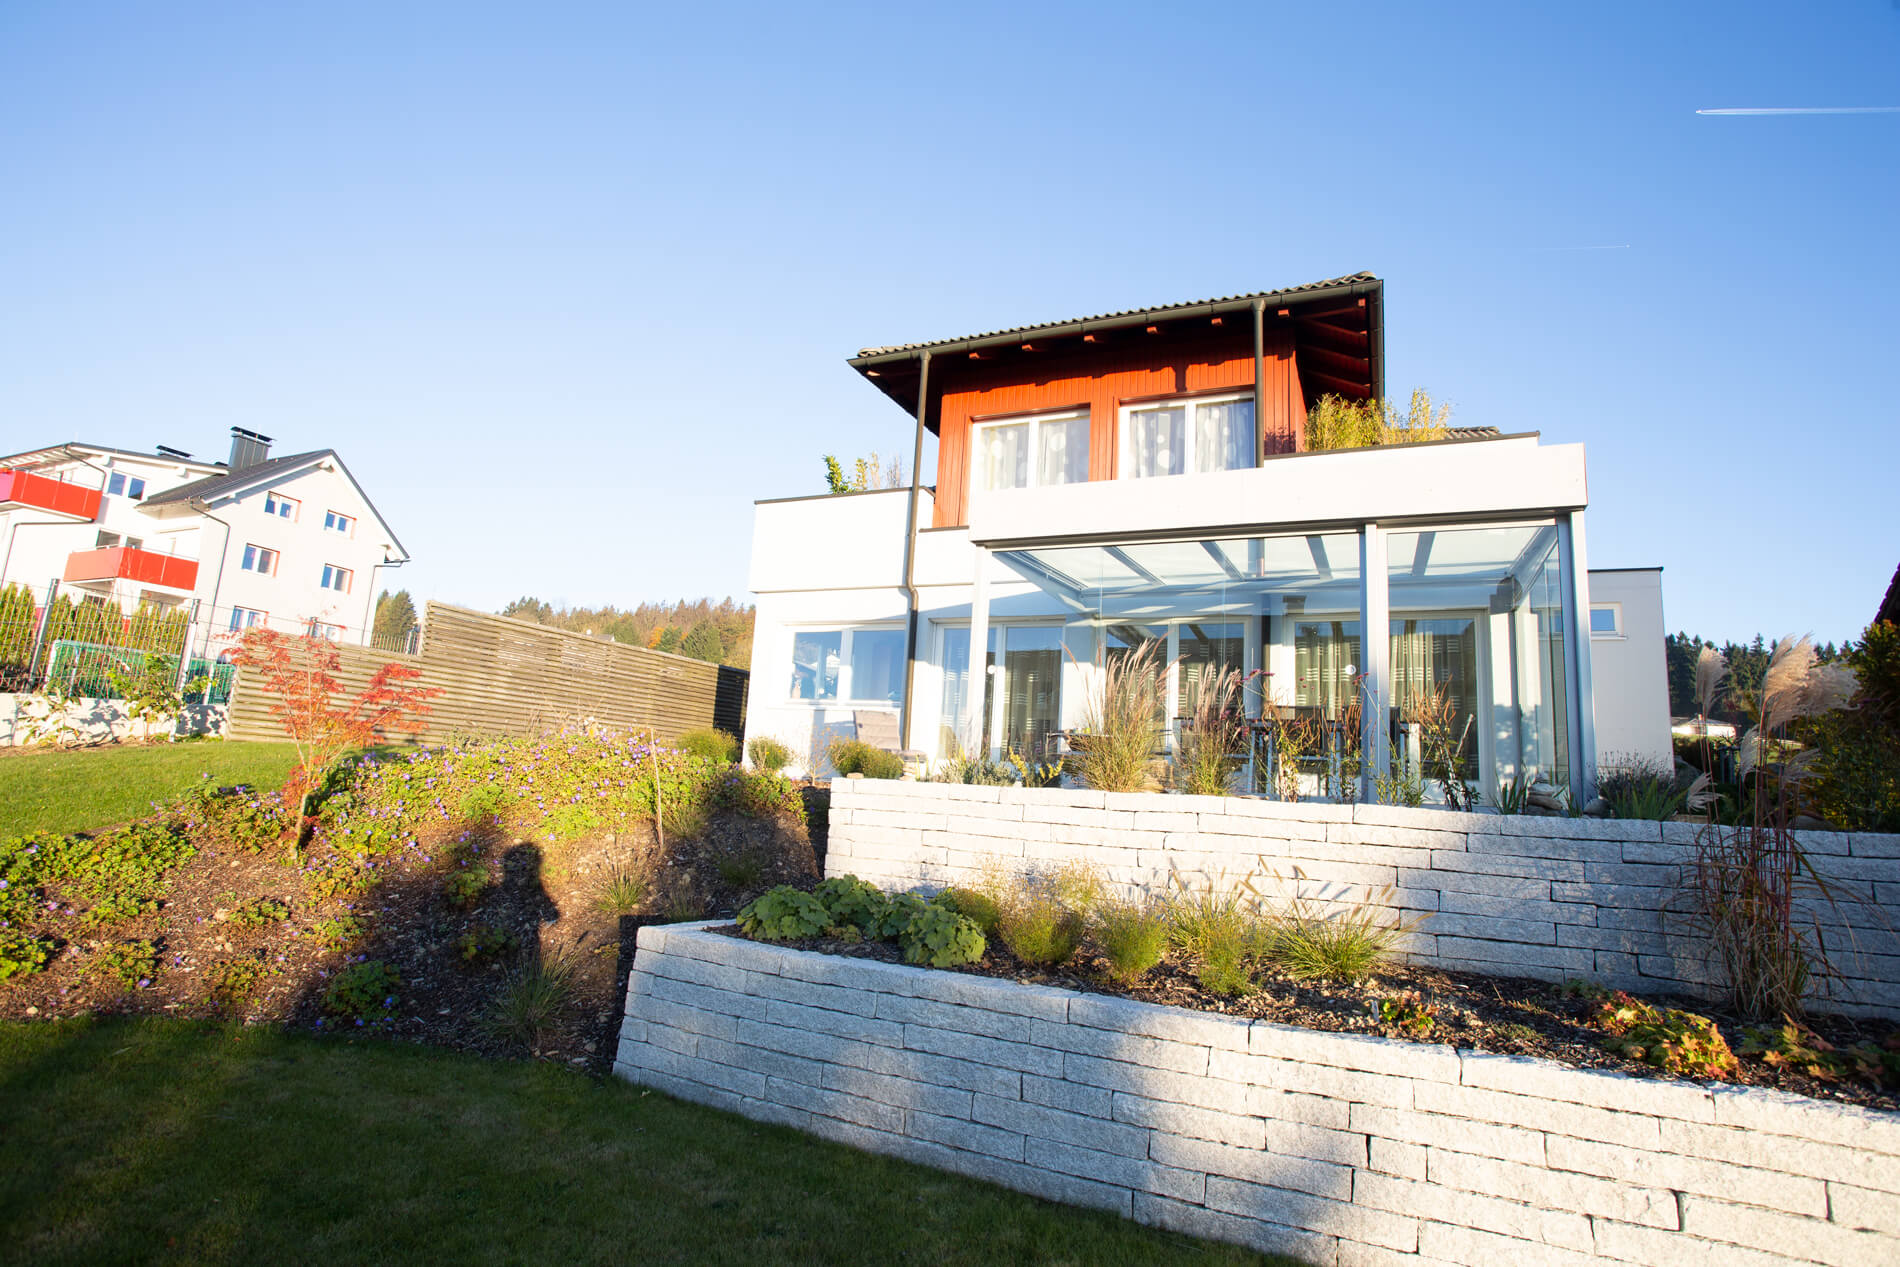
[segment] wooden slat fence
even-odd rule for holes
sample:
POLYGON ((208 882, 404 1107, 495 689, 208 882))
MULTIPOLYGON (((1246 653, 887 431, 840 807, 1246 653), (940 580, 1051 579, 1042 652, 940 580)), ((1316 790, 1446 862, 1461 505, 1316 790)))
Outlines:
MULTIPOLYGON (((440 740, 456 735, 521 735, 574 723, 652 731, 666 741, 693 727, 713 725, 736 735, 743 733, 748 674, 740 670, 429 601, 419 651, 413 655, 352 646, 340 646, 342 687, 348 695, 359 691, 379 666, 393 661, 415 667, 422 674, 417 685, 440 688, 419 738, 440 740)), ((252 674, 240 672, 232 695, 226 732, 236 738, 278 738, 283 734, 279 719, 270 711, 271 697, 252 674)))

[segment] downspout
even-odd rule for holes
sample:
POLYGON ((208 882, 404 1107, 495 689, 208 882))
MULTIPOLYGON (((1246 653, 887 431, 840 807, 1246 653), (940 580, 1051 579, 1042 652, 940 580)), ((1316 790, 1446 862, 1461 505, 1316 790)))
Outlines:
POLYGON ((921 464, 928 407, 929 374, 931 353, 927 348, 920 353, 920 370, 911 484, 909 497, 903 571, 903 584, 907 605, 906 640, 906 662, 900 720, 900 738, 906 748, 915 748, 915 737, 911 734, 917 661, 920 608, 915 578, 915 556, 920 514, 921 482, 921 464))
POLYGON ((1264 300, 1256 299, 1253 304, 1253 337, 1256 437, 1257 441, 1256 466, 1262 466, 1267 452, 1265 426, 1266 416, 1264 342, 1264 300))
POLYGON ((401 567, 407 560, 390 560, 386 557, 372 566, 369 586, 370 596, 365 609, 364 641, 361 645, 368 647, 373 646, 374 609, 376 605, 376 575, 379 569, 401 567))
MULTIPOLYGON (((210 611, 208 619, 208 627, 215 626, 218 596, 221 590, 222 575, 228 560, 231 526, 226 522, 209 513, 201 501, 194 499, 186 503, 188 508, 224 528, 224 538, 220 548, 219 563, 210 602, 210 611)), ((208 657, 209 647, 207 638, 206 648, 208 657)))

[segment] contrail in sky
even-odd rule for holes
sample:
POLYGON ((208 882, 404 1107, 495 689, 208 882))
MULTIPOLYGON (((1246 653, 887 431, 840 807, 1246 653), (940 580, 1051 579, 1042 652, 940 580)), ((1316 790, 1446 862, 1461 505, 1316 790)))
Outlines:
POLYGON ((1830 115, 1844 115, 1900 113, 1900 106, 1867 106, 1863 107, 1769 107, 1701 109, 1696 111, 1697 115, 1720 116, 1830 115))

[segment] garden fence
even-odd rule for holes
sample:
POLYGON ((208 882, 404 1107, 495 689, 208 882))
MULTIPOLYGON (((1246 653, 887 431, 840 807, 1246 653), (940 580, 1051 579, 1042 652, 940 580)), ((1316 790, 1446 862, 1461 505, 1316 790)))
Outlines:
MULTIPOLYGON (((741 670, 431 601, 412 651, 340 644, 340 683, 346 696, 359 692, 381 665, 394 662, 417 669, 419 686, 439 688, 417 737, 438 740, 460 735, 524 735, 569 724, 651 731, 665 741, 695 727, 716 726, 737 735, 743 733, 748 674, 741 670)), ((254 674, 241 673, 232 698, 228 732, 236 737, 273 738, 283 734, 282 722, 272 710, 273 697, 254 674)))

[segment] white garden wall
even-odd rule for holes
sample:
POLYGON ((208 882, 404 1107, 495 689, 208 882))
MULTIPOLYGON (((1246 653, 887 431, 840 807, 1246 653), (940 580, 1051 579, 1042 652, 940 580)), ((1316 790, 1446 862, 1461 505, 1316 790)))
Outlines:
MULTIPOLYGON (((1450 968, 1559 980, 1580 976, 1619 988, 1706 995, 1714 978, 1703 944, 1671 910, 1699 828, 1692 824, 1478 814, 1384 806, 855 780, 833 781, 826 874, 855 874, 890 890, 972 882, 987 858, 1026 870, 1078 859, 1098 864, 1113 882, 1165 894, 1175 883, 1232 885, 1245 877, 1266 896, 1373 902, 1423 922, 1407 949, 1420 961, 1450 968)), ((1900 908, 1900 835, 1803 832, 1799 836, 1839 901, 1815 911, 1821 940, 1841 977, 1822 986, 1825 1009, 1900 1017, 1900 937, 1891 915, 1900 908)))
POLYGON ((685 1098, 1061 1201, 1102 1208, 1154 1225, 1291 1255, 1314 1264, 1729 1264, 1824 1263, 1864 1267, 1900 1262, 1900 1116, 1760 1091, 1575 1070, 1551 1062, 1291 1028, 987 978, 784 949, 682 925, 641 929, 615 1072, 685 1098))
POLYGON ((132 718, 123 701, 82 697, 56 709, 43 695, 0 693, 0 747, 25 746, 62 742, 67 746, 91 746, 105 743, 162 739, 175 733, 192 734, 221 732, 226 711, 225 705, 187 707, 185 718, 164 717, 149 723, 132 718))

